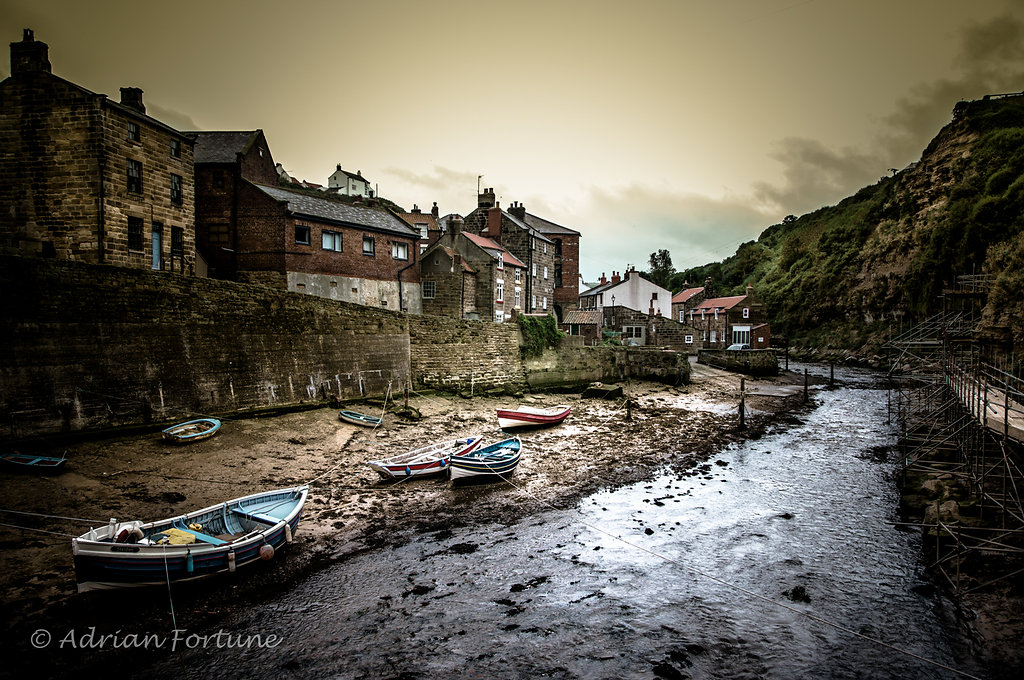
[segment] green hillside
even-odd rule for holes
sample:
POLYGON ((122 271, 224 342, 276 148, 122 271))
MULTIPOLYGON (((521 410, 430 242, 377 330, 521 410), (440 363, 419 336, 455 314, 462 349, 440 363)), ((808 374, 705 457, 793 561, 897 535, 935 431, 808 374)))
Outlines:
POLYGON ((919 162, 860 191, 839 203, 768 227, 758 239, 744 244, 728 259, 674 274, 670 288, 680 290, 687 281, 698 285, 711 276, 718 295, 739 294, 749 283, 768 305, 775 333, 782 333, 797 343, 853 348, 879 343, 898 324, 906 325, 941 310, 941 294, 962 274, 989 274, 995 280, 983 318, 989 329, 1013 335, 1018 354, 1024 341, 1024 95, 958 103, 951 123, 944 127, 924 151, 919 162))

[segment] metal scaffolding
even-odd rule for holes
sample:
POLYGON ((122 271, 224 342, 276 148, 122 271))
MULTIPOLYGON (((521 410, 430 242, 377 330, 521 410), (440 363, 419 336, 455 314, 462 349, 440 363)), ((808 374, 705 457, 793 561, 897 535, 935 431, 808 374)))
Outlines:
POLYGON ((899 451, 903 480, 918 479, 935 497, 920 523, 928 555, 934 548, 934 560, 928 566, 943 576, 957 595, 984 588, 1024 573, 1024 466, 1021 461, 1024 442, 1024 380, 1000 366, 999 354, 975 339, 974 329, 988 287, 985 277, 960 277, 957 289, 946 293, 957 308, 938 314, 888 342, 887 348, 894 356, 890 371, 892 412, 900 428, 899 451), (965 491, 951 499, 948 489, 965 491))

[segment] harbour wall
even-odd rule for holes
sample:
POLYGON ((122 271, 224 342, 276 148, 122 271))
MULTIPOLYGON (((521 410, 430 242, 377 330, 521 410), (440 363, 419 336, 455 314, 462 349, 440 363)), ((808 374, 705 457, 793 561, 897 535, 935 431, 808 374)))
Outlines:
POLYGON ((406 314, 261 286, 106 265, 2 256, 0 272, 0 441, 43 435, 175 422, 205 415, 225 415, 357 399, 367 395, 401 394, 404 387, 466 393, 515 393, 633 377, 677 383, 688 379, 688 368, 675 353, 639 348, 567 348, 546 353, 541 359, 524 362, 519 351, 520 335, 517 325, 406 314))

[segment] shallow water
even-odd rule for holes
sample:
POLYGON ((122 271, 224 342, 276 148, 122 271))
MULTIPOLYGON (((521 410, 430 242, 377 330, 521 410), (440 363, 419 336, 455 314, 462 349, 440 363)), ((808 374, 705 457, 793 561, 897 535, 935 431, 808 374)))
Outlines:
POLYGON ((948 604, 921 578, 919 536, 896 528, 898 499, 888 454, 895 434, 886 424, 886 393, 853 376, 850 387, 814 394, 819 405, 796 425, 729 448, 689 476, 671 475, 587 498, 573 511, 556 511, 523 494, 521 502, 537 504, 540 512, 517 524, 477 526, 433 535, 416 536, 400 547, 362 554, 320 571, 285 594, 219 626, 233 634, 276 634, 283 639, 279 646, 178 651, 154 670, 153 677, 223 677, 530 678, 956 678, 949 666, 978 676, 948 604))

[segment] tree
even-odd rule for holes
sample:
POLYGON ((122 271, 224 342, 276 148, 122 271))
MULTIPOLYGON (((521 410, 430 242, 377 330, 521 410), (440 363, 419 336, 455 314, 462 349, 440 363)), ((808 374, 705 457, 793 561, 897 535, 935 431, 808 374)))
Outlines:
POLYGON ((670 284, 670 280, 675 271, 669 251, 665 249, 661 249, 651 254, 649 260, 649 270, 646 277, 651 281, 664 288, 668 288, 670 284))

